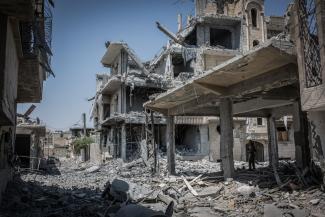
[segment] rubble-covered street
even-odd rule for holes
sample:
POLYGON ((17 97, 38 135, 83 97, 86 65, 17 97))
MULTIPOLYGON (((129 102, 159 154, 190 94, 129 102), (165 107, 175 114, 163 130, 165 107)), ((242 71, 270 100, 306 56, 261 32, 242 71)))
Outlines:
POLYGON ((259 164, 256 171, 247 171, 248 164, 244 162, 235 162, 236 172, 236 178, 224 181, 220 168, 220 163, 214 163, 204 160, 195 162, 187 161, 177 161, 177 176, 168 176, 166 169, 166 160, 161 158, 161 176, 152 176, 150 170, 139 160, 126 164, 119 160, 113 160, 104 165, 98 166, 87 163, 79 163, 72 161, 64 161, 57 165, 60 173, 30 172, 21 172, 8 187, 0 210, 1 216, 24 216, 57 217, 66 216, 114 216, 114 211, 110 211, 112 199, 116 199, 112 193, 109 197, 101 198, 107 182, 112 183, 114 179, 123 180, 129 184, 129 203, 135 203, 164 213, 170 201, 174 201, 174 216, 199 216, 203 217, 216 216, 293 216, 298 217, 309 216, 322 217, 325 212, 325 193, 319 188, 318 167, 315 166, 313 171, 305 171, 298 176, 299 171, 295 170, 292 162, 281 161, 279 171, 283 184, 279 187, 274 178, 272 171, 267 164, 259 164))
POLYGON ((325 0, 121 0, 117 1, 99 0, 0 0, 0 217, 241 217, 325 217, 325 0))

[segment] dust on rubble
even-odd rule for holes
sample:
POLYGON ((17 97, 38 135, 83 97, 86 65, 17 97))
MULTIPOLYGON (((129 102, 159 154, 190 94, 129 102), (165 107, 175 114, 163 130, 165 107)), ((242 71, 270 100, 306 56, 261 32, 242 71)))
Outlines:
POLYGON ((194 162, 188 161, 177 161, 176 165, 177 176, 168 176, 166 169, 166 158, 161 158, 160 163, 160 175, 155 177, 140 159, 126 164, 119 160, 112 160, 103 165, 94 165, 90 163, 79 163, 69 160, 62 161, 58 167, 59 173, 37 172, 38 173, 24 172, 15 175, 14 181, 9 184, 0 209, 0 216, 14 216, 21 217, 34 216, 38 217, 113 216, 145 216, 185 216, 201 217, 218 216, 296 216, 300 217, 309 216, 325 216, 325 193, 321 191, 319 171, 316 165, 307 171, 298 171, 293 162, 281 161, 278 172, 283 182, 282 186, 277 185, 271 168, 265 163, 260 163, 255 171, 247 171, 248 164, 244 162, 235 162, 236 177, 225 181, 222 175, 220 163, 203 160, 194 162))

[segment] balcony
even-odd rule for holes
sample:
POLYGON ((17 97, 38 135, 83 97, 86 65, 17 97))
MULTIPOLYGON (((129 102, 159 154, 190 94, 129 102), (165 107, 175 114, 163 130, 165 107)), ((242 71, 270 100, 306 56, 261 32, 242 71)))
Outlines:
POLYGON ((19 23, 19 32, 21 43, 22 57, 19 66, 18 87, 17 102, 20 103, 34 102, 36 103, 41 101, 42 97, 43 81, 50 75, 54 75, 50 67, 52 54, 51 49, 52 20, 51 1, 45 0, 38 0, 34 2, 36 7, 34 19, 30 21, 23 21, 19 23))

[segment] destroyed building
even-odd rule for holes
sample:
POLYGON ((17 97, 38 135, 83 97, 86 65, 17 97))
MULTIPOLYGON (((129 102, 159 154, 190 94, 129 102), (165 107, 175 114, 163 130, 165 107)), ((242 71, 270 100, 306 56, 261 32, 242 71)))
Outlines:
MULTIPOLYGON (((235 1, 219 4, 215 1, 200 0, 196 2, 196 17, 188 19, 187 25, 184 29, 180 28, 178 33, 174 34, 158 23, 158 27, 171 38, 171 42, 158 58, 152 64, 152 70, 168 69, 175 80, 181 74, 189 77, 169 91, 153 98, 145 104, 146 108, 159 112, 167 118, 167 140, 169 169, 172 174, 176 171, 174 163, 175 157, 175 119, 179 116, 220 116, 220 146, 214 146, 217 152, 220 148, 220 154, 226 177, 233 176, 233 164, 235 149, 233 130, 234 122, 233 117, 252 118, 267 118, 267 125, 267 149, 267 156, 271 163, 276 162, 279 156, 278 136, 276 122, 284 117, 293 116, 293 123, 301 121, 292 113, 292 106, 299 106, 299 90, 296 58, 293 44, 288 40, 285 34, 277 34, 284 31, 284 18, 270 17, 264 17, 264 1, 235 1), (179 68, 176 62, 177 58, 181 60, 179 64, 185 66, 184 61, 189 67, 179 68)), ((295 153, 295 158, 301 159, 302 153, 299 148, 295 153)), ((305 145, 295 140, 296 148, 305 145)), ((295 138, 300 129, 294 129, 295 138)), ((208 135, 215 137, 212 130, 208 135)))
MULTIPOLYGON (((174 34, 161 24, 157 22, 157 27, 170 38, 168 44, 149 63, 143 64, 125 42, 109 43, 106 53, 102 60, 103 65, 111 68, 111 75, 101 74, 97 75, 97 96, 93 108, 93 114, 94 124, 100 133, 100 151, 104 154, 103 159, 111 157, 134 158, 139 157, 145 143, 149 144, 146 127, 150 118, 146 118, 142 104, 151 94, 165 91, 176 87, 180 87, 190 79, 200 76, 203 72, 211 69, 243 53, 256 48, 268 39, 285 31, 285 17, 264 17, 264 1, 226 3, 221 14, 220 9, 215 1, 196 1, 196 17, 187 17, 187 25, 183 28, 182 15, 178 16, 178 32, 174 34), (128 129, 126 133, 123 126, 117 122, 138 124, 138 128, 128 129), (137 98, 137 90, 141 87, 145 92, 146 97, 141 99, 137 98), (112 125, 116 125, 115 130, 108 130, 112 125), (132 105, 132 101, 140 102, 136 105, 132 105), (126 90, 121 90, 124 83, 126 90), (247 16, 248 23, 244 22, 247 16), (122 155, 121 151, 128 153, 122 155), (241 6, 246 4, 246 9, 241 6)), ((175 151, 184 159, 199 159, 208 156, 210 160, 220 160, 220 122, 214 118, 216 114, 210 113, 205 116, 192 112, 192 114, 175 117, 175 151)), ((247 160, 247 142, 252 139, 259 148, 259 161, 268 161, 268 144, 267 126, 265 119, 262 126, 247 126, 248 123, 252 123, 257 119, 234 119, 235 124, 234 131, 234 160, 247 160), (257 131, 262 129, 262 133, 257 131)), ((284 135, 286 142, 279 136, 279 154, 281 159, 294 159, 294 148, 292 128, 289 136, 287 129, 279 122, 278 130, 284 135)), ((156 115, 155 117, 157 128, 155 134, 155 140, 161 150, 166 152, 166 124, 165 119, 156 115)), ((195 88, 202 90, 207 88, 195 82, 195 88)))
MULTIPOLYGON (((102 60, 103 65, 111 68, 111 74, 98 74, 96 79, 97 83, 97 90, 96 101, 93 106, 92 117, 94 121, 94 125, 99 133, 98 147, 92 147, 94 153, 100 152, 103 160, 111 158, 121 158, 125 161, 143 156, 143 152, 148 151, 150 142, 148 141, 151 134, 148 134, 148 125, 152 125, 152 118, 150 114, 144 111, 143 103, 149 100, 149 96, 156 93, 162 92, 174 85, 174 79, 169 80, 167 72, 148 71, 148 66, 143 64, 132 50, 123 42, 110 43, 106 53, 102 60), (118 65, 120 64, 127 64, 123 67, 118 65), (124 62, 120 59, 125 58, 124 62)), ((201 159, 205 157, 214 158, 210 154, 210 147, 216 143, 213 139, 209 139, 208 135, 209 127, 217 132, 217 127, 213 128, 215 121, 215 117, 192 117, 179 117, 176 119, 177 141, 176 151, 183 159, 194 160, 201 159)), ((165 119, 154 113, 155 141, 158 145, 160 150, 166 152, 166 126, 165 119)), ((238 124, 243 123, 243 120, 238 120, 238 124)), ((95 160, 99 154, 96 154, 95 160)))
MULTIPOLYGON (((52 173, 23 173, 8 187, 5 203, 0 208, 0 213, 9 216, 176 216, 203 217, 216 216, 323 216, 325 212, 325 187, 319 161, 324 170, 324 149, 323 56, 325 2, 321 0, 296 0, 294 5, 290 5, 286 17, 264 17, 263 0, 196 0, 196 17, 188 19, 188 26, 183 29, 179 18, 179 33, 174 34, 158 23, 158 28, 171 38, 166 48, 150 62, 143 64, 125 42, 106 43, 108 49, 101 62, 110 69, 110 73, 97 75, 97 89, 92 111, 96 132, 96 144, 90 145, 89 155, 101 158, 98 162, 63 161, 56 176, 52 173), (247 140, 252 140, 257 148, 256 160, 270 162, 258 163, 252 172, 247 162, 236 162, 236 159, 247 160, 247 140), (192 23, 196 32, 186 43, 180 32, 189 30, 192 23), (238 31, 238 44, 227 37, 238 31), (208 155, 210 161, 204 159, 197 161, 199 157, 208 155), (195 45, 197 39, 205 42, 200 45, 195 45), (143 159, 124 162, 139 156, 143 159), (148 154, 155 159, 147 162, 148 154), (111 157, 124 159, 112 159, 102 164, 111 157), (201 18, 209 22, 198 22, 201 18), (161 155, 165 150, 167 157, 161 155)), ((72 134, 86 138, 87 132, 84 121, 84 127, 77 130, 72 134)))
POLYGON ((53 131, 47 130, 44 145, 44 156, 50 157, 63 158, 67 158, 71 157, 72 153, 71 140, 72 142, 72 135, 71 131, 53 131))
POLYGON ((51 25, 52 15, 51 13, 52 1, 44 0, 38 0, 34 1, 28 0, 18 0, 16 1, 1 1, 0 6, 0 66, 0 162, 0 193, 4 190, 8 182, 12 176, 12 164, 14 153, 15 130, 16 120, 16 111, 17 103, 40 102, 42 98, 43 81, 52 73, 50 66, 51 49, 51 25))
MULTIPOLYGON (((310 0, 306 1, 298 0, 294 4, 290 5, 287 15, 288 17, 288 30, 291 39, 295 44, 296 48, 299 73, 299 79, 301 102, 301 107, 297 107, 295 112, 299 112, 303 111, 301 116, 299 118, 305 123, 309 123, 309 125, 297 125, 302 130, 311 132, 309 137, 303 137, 303 135, 297 135, 302 142, 303 143, 309 141, 312 148, 311 157, 318 159, 321 163, 324 174, 325 168, 325 126, 324 122, 325 118, 325 86, 324 82, 325 78, 325 58, 324 54, 325 32, 325 23, 324 19, 325 11, 325 2, 320 0, 310 0)), ((302 147, 302 151, 309 155, 309 151, 302 147)), ((307 156, 307 161, 310 156, 307 156)))
MULTIPOLYGON (((162 77, 157 74, 149 74, 148 70, 126 43, 120 42, 116 43, 110 43, 107 48, 107 51, 102 59, 102 64, 110 69, 110 74, 105 74, 97 75, 97 91, 92 113, 95 129, 100 132, 100 148, 105 158, 111 156, 115 158, 120 156, 124 161, 136 154, 135 152, 140 149, 139 145, 145 137, 146 132, 144 126, 146 119, 142 104, 148 100, 150 95, 161 92, 165 87, 162 77)), ((157 125, 160 121, 160 117, 155 117, 157 125)))
POLYGON ((18 118, 17 122, 16 131, 16 136, 14 149, 17 157, 18 157, 18 166, 21 168, 25 168, 34 170, 38 170, 41 162, 41 158, 45 156, 43 155, 44 151, 44 141, 46 134, 46 127, 37 121, 33 121, 22 118, 18 118))

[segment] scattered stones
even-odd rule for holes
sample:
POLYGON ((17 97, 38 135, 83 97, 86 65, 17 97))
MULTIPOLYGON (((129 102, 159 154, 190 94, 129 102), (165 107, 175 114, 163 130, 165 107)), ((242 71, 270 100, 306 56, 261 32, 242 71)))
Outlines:
MULTIPOLYGON (((176 176, 168 176, 166 168, 166 158, 160 156, 160 176, 153 176, 150 170, 142 161, 138 160, 125 164, 119 159, 112 160, 100 166, 89 163, 81 163, 70 161, 63 161, 59 167, 60 175, 55 175, 47 173, 22 173, 16 177, 14 182, 10 184, 1 208, 0 209, 1 217, 15 216, 20 217, 31 216, 54 217, 104 216, 105 212, 115 213, 122 207, 118 206, 109 206, 114 197, 116 203, 121 203, 127 199, 138 205, 127 209, 149 208, 145 212, 152 212, 165 213, 167 205, 173 203, 174 217, 225 216, 279 216, 289 212, 288 216, 308 216, 312 211, 314 216, 318 213, 325 213, 324 199, 325 195, 317 186, 305 189, 301 186, 293 192, 289 185, 283 188, 279 188, 270 169, 264 164, 259 165, 258 169, 254 171, 241 170, 247 164, 243 162, 234 162, 237 169, 235 178, 224 181, 220 167, 220 163, 204 160, 195 162, 187 161, 177 161, 176 176), (102 197, 103 189, 107 189, 106 196, 102 197), (198 194, 191 193, 188 186, 192 189, 198 194), (183 182, 186 178, 188 185, 183 182)), ((278 170, 280 174, 285 172, 291 179, 292 173, 287 172, 291 165, 286 163, 285 171, 278 170)))
POLYGON ((255 193, 256 190, 254 186, 242 185, 244 186, 241 186, 237 188, 237 192, 244 196, 249 196, 253 194, 251 193, 255 193))
POLYGON ((320 199, 314 199, 309 201, 311 202, 310 203, 313 205, 318 205, 320 201, 320 199))
POLYGON ((96 172, 101 168, 98 166, 93 166, 85 170, 86 172, 91 173, 96 172))

